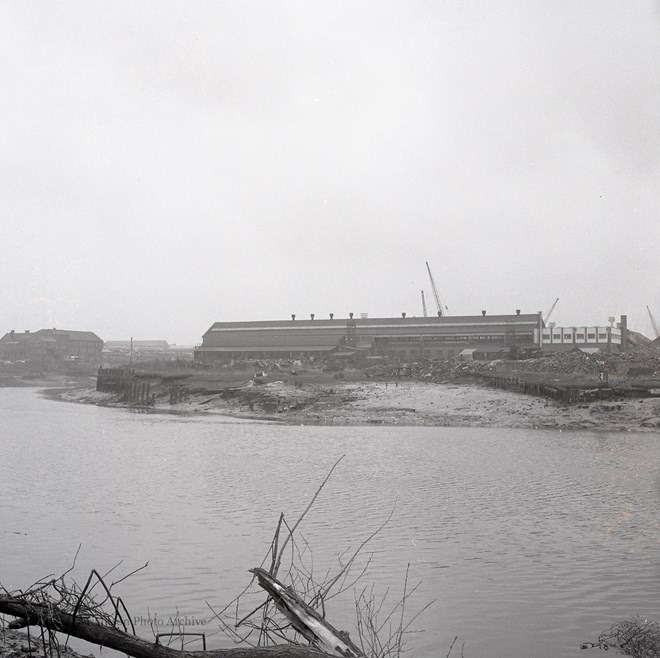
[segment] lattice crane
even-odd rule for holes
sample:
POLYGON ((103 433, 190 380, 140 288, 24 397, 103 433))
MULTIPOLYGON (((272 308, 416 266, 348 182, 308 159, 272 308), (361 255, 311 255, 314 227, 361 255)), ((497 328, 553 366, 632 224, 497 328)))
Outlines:
POLYGON ((647 309, 650 321, 655 334, 655 338, 656 338, 660 337, 660 330, 658 327, 654 317, 648 305, 647 304, 647 309))
POLYGON ((437 314, 440 318, 446 315, 445 311, 449 309, 441 303, 435 282, 428 263, 426 261, 426 265, 436 305, 437 309, 437 314))
POLYGON ((547 324, 560 298, 556 298, 554 302, 546 313, 543 319, 544 325, 547 324))

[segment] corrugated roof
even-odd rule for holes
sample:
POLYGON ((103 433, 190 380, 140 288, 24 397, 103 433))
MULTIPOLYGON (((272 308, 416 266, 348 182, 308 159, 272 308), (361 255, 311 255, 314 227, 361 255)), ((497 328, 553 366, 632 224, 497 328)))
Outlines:
MULTIPOLYGON (((381 326, 428 326, 456 326, 488 324, 527 325, 537 326, 539 321, 539 314, 511 314, 509 315, 491 315, 426 317, 362 318, 353 318, 356 327, 375 328, 381 326)), ((315 320, 307 319, 262 321, 232 322, 215 322, 206 333, 214 331, 273 329, 281 328, 316 329, 345 329, 350 318, 316 318, 315 320)))
POLYGON ((326 352, 331 350, 334 346, 302 345, 292 345, 282 346, 268 345, 262 346, 245 345, 241 346, 234 346, 230 347, 224 346, 202 346, 196 349, 202 352, 300 352, 326 352))
POLYGON ((69 330, 51 329, 41 329, 31 334, 33 336, 59 338, 81 341, 103 341, 94 332, 88 331, 69 330))

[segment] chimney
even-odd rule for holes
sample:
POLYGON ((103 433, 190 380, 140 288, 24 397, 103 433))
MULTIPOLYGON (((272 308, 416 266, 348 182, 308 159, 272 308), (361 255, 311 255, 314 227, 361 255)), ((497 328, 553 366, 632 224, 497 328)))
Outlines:
POLYGON ((352 312, 349 313, 349 318, 352 319, 353 319, 354 313, 352 312))
POLYGON ((310 317, 312 321, 314 320, 315 316, 315 314, 313 313, 309 315, 311 316, 310 317))
POLYGON ((404 312, 401 313, 402 318, 405 318, 406 317, 406 313, 404 312))
POLYGON ((621 340, 621 349, 625 351, 628 346, 628 334, 627 319, 627 315, 621 315, 620 318, 621 340))
POLYGON ((520 315, 521 311, 520 309, 516 309, 516 315, 520 315))
POLYGON ((291 320, 294 321, 295 321, 296 316, 295 314, 291 314, 291 320))
POLYGON ((330 313, 329 315, 331 320, 335 319, 334 318, 334 313, 330 313))
POLYGON ((482 316, 486 316, 486 310, 482 310, 481 312, 482 316))
POLYGON ((30 330, 25 330, 25 334, 30 334, 30 330))
POLYGON ((10 333, 12 336, 15 332, 16 331, 12 329, 10 332, 10 333))

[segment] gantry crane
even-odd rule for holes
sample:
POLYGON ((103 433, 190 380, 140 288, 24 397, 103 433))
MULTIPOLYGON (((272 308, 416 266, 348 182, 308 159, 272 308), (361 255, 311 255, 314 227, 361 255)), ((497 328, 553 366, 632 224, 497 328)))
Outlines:
POLYGON ((656 338, 660 337, 660 330, 658 327, 654 317, 648 305, 647 304, 647 309, 650 321, 655 334, 655 338, 656 338))
POLYGON ((443 306, 440 300, 435 282, 428 263, 426 261, 426 265, 436 305, 437 309, 437 314, 440 318, 446 315, 445 311, 448 310, 446 306, 443 306))

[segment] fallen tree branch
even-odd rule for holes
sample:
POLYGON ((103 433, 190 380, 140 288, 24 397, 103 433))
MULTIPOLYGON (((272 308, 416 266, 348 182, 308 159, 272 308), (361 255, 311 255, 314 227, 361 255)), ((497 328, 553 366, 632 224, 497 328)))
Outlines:
POLYGON ((204 651, 181 651, 153 643, 110 626, 106 626, 80 619, 74 619, 73 615, 63 612, 43 604, 27 603, 19 598, 0 596, 0 613, 16 617, 28 626, 39 626, 55 632, 61 632, 98 645, 119 651, 135 658, 320 658, 327 655, 312 648, 290 644, 265 647, 255 647, 220 649, 204 651))
POLYGON ((315 610, 308 605, 294 592, 283 585, 262 568, 256 568, 251 570, 257 577, 260 586, 267 591, 279 610, 289 621, 293 628, 313 645, 330 654, 354 658, 362 656, 362 652, 352 643, 348 633, 336 629, 315 610))

